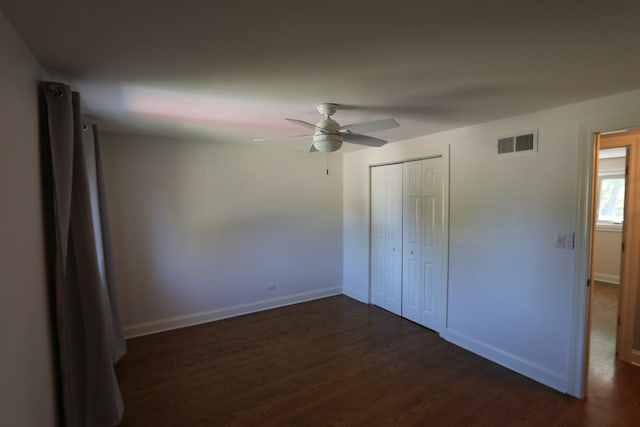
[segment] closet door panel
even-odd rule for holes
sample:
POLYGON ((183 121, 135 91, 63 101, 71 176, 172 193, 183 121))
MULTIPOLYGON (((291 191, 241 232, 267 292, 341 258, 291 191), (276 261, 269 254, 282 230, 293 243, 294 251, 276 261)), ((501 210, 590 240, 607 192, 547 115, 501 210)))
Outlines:
MULTIPOLYGON (((434 307, 433 300, 434 288, 433 275, 434 259, 437 258, 437 249, 434 245, 434 232, 437 228, 435 217, 436 198, 432 195, 426 195, 422 197, 423 203, 422 232, 422 250, 423 256, 422 260, 423 270, 423 280, 422 284, 423 290, 423 298, 421 307, 423 312, 424 323, 428 323, 428 318, 434 315, 434 307)), ((428 171, 432 173, 433 169, 428 171)))
POLYGON ((421 303, 421 324, 440 333, 444 328, 444 315, 446 311, 446 302, 444 290, 443 264, 445 245, 445 239, 444 180, 444 158, 439 158, 422 160, 422 213, 421 224, 422 230, 421 243, 422 285, 423 297, 421 303))
POLYGON ((386 174, 384 169, 380 167, 371 168, 371 303, 384 308, 386 298, 385 294, 386 282, 386 205, 386 174))
MULTIPOLYGON (((423 262, 422 275, 423 279, 422 284, 423 293, 420 307, 422 308, 422 318, 426 319, 428 320, 430 316, 434 316, 434 300, 433 295, 434 291, 433 274, 433 264, 429 262, 423 262)), ((422 321, 423 324, 428 322, 422 321)))
POLYGON ((371 303, 397 314, 401 314, 402 294, 402 165, 398 164, 371 168, 371 303))
POLYGON ((421 188, 422 182, 420 161, 403 163, 403 196, 404 200, 403 223, 404 232, 403 237, 403 280, 402 289, 403 295, 402 316, 417 323, 420 323, 420 311, 422 294, 421 289, 422 276, 421 271, 420 243, 421 235, 421 188))
POLYGON ((403 227, 402 206, 402 164, 385 165, 386 175, 386 248, 387 260, 386 301, 385 308, 394 313, 400 315, 402 306, 402 231, 403 227))

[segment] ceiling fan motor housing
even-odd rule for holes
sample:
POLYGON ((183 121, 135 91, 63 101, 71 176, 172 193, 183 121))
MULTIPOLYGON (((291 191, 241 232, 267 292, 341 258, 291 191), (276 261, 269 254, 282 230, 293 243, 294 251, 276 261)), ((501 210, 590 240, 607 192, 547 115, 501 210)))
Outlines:
POLYGON ((316 130, 313 137, 314 146, 318 151, 325 152, 332 152, 341 148, 343 141, 342 136, 338 130, 340 126, 337 122, 329 117, 327 117, 316 124, 316 130))

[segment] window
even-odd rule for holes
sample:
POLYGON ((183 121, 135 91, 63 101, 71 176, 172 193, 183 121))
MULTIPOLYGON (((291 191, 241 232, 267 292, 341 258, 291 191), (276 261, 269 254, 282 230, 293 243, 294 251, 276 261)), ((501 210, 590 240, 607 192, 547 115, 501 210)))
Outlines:
POLYGON ((625 177, 623 173, 617 174, 603 174, 599 176, 599 182, 598 215, 597 221, 599 225, 612 225, 614 224, 621 225, 624 218, 625 177))

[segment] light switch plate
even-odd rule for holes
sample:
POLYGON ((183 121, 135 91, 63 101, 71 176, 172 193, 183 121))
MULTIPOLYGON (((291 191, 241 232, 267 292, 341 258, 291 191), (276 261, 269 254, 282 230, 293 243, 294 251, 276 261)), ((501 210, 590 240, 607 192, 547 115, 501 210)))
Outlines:
POLYGON ((562 233, 555 233, 555 248, 570 249, 574 249, 575 231, 570 231, 562 233))
POLYGON ((572 231, 568 231, 570 232, 565 233, 565 243, 564 247, 567 249, 574 249, 574 232, 572 231))

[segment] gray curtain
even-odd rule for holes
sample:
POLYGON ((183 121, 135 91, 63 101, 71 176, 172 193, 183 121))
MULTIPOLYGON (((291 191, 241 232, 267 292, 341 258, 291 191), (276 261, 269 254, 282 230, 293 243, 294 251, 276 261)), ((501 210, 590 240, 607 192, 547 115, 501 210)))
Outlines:
POLYGON ((120 422, 124 408, 113 365, 126 351, 119 314, 112 262, 110 236, 104 196, 100 150, 95 126, 84 126, 81 114, 79 94, 66 85, 52 82, 40 82, 39 89, 41 112, 40 121, 43 187, 48 268, 50 280, 55 345, 62 419, 65 426, 113 426, 120 422))

